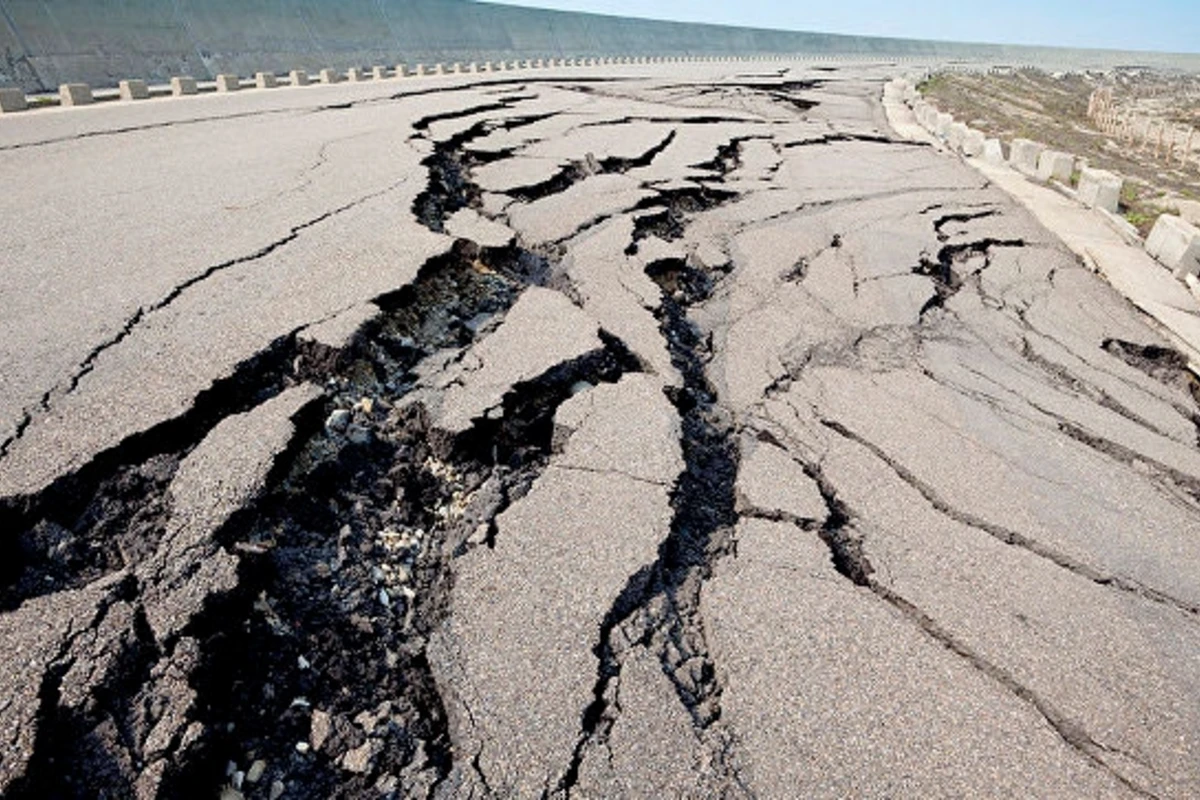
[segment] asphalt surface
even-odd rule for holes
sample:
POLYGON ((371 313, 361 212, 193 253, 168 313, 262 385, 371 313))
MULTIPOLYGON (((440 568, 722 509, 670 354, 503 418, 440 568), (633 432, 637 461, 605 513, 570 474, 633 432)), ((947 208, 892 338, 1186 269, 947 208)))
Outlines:
POLYGON ((0 280, 0 793, 13 797, 1193 797, 1200 794, 1200 391, 1185 362, 1141 315, 1015 201, 957 158, 892 132, 879 99, 893 67, 763 63, 663 65, 396 80, 18 114, 1 123, 0 280))

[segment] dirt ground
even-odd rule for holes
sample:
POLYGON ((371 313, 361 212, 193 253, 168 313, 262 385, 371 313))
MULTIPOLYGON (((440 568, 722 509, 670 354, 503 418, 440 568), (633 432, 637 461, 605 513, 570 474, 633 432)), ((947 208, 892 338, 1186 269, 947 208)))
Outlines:
POLYGON ((1087 160, 1088 165, 1117 172, 1127 178, 1122 197, 1122 213, 1145 236, 1161 213, 1180 213, 1200 222, 1200 146, 1194 146, 1194 154, 1186 166, 1155 157, 1153 149, 1121 141, 1100 131, 1088 116, 1089 98, 1094 90, 1111 86, 1117 111, 1171 124, 1200 126, 1200 75, 1170 74, 1129 67, 1104 73, 1048 73, 1031 69, 985 74, 943 72, 922 83, 921 92, 940 108, 988 135, 1007 142, 1014 138, 1028 138, 1087 160))

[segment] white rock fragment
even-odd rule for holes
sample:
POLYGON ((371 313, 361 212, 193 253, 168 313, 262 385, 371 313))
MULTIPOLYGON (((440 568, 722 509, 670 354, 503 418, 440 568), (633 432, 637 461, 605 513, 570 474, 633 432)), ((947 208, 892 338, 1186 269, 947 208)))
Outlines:
POLYGON ((251 785, 255 784, 262 778, 267 766, 266 761, 259 759, 252 763, 245 775, 245 781, 251 785))
POLYGON ((335 409, 329 416, 326 421, 325 426, 326 430, 334 432, 341 432, 346 430, 351 420, 351 412, 346 409, 335 409))

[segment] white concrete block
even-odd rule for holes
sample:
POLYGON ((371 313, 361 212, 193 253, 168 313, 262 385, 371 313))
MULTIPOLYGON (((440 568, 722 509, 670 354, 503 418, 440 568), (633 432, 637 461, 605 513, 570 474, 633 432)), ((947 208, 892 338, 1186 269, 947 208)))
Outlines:
POLYGON ((240 78, 235 74, 224 73, 216 75, 216 84, 218 92, 235 92, 241 89, 241 84, 240 78))
POLYGON ((983 155, 985 147, 985 134, 981 131, 974 129, 968 128, 961 145, 961 149, 964 155, 971 157, 979 157, 983 155))
POLYGON ((1069 184, 1074 168, 1075 159, 1073 155, 1053 150, 1046 150, 1039 155, 1036 177, 1042 181, 1048 181, 1052 179, 1064 184, 1069 184))
POLYGON ((991 138, 984 141, 982 156, 985 161, 994 165, 1002 165, 1006 163, 1001 142, 998 138, 991 138))
POLYGON ((119 93, 121 100, 126 101, 142 100, 149 99, 150 95, 148 87, 144 80, 123 80, 119 82, 119 93))
POLYGON ((441 75, 446 73, 446 67, 441 63, 436 63, 432 65, 430 70, 430 74, 441 75))
POLYGON ((953 116, 948 113, 942 112, 937 114, 934 132, 937 136, 944 138, 948 136, 950 127, 954 121, 953 116))
POLYGON ((1085 206, 1105 209, 1111 213, 1117 213, 1123 181, 1120 176, 1104 170, 1085 168, 1081 172, 1077 193, 1078 198, 1085 206))
POLYGON ((969 129, 965 123, 959 122, 954 122, 947 128, 947 142, 951 149, 957 151, 961 150, 963 142, 969 129))
POLYGON ((932 134, 936 132, 938 120, 938 111, 933 105, 927 105, 924 109, 920 121, 923 127, 932 134))
POLYGON ((21 111, 27 109, 28 105, 24 91, 18 88, 0 88, 0 113, 5 113, 21 111))
POLYGON ((1183 280, 1189 275, 1200 275, 1200 229, 1176 216, 1164 214, 1160 216, 1145 243, 1145 250, 1153 257, 1173 272, 1176 278, 1183 280))
POLYGON ((396 65, 394 69, 394 77, 399 78, 405 77, 409 75, 409 70, 407 64, 402 63, 396 65))
POLYGON ((388 68, 385 66, 381 66, 377 65, 372 68, 372 78, 375 80, 384 80, 389 78, 390 74, 388 68))
POLYGON ((311 82, 307 71, 298 69, 290 71, 289 76, 290 84, 293 86, 307 86, 311 82))
POLYGON ((94 102, 94 97, 91 89, 89 85, 84 83, 68 83, 61 85, 59 89, 60 101, 62 106, 74 106, 87 105, 94 102))
POLYGON ((321 70, 319 74, 320 82, 324 84, 334 84, 341 81, 342 77, 339 71, 329 68, 321 70))
POLYGON ((451 64, 448 70, 449 73, 454 74, 463 72, 463 68, 459 61, 451 64))
POLYGON ((198 88, 196 80, 189 76, 171 77, 171 89, 174 96, 194 95, 198 93, 198 88))
POLYGON ((1038 166, 1038 160, 1041 154, 1046 148, 1043 144, 1029 140, 1019 138, 1013 140, 1010 147, 1009 163, 1017 169, 1029 175, 1036 175, 1038 166))
POLYGON ((276 75, 271 72, 257 72, 255 75, 255 84, 258 89, 269 89, 278 87, 278 81, 276 75))
POLYGON ((360 68, 355 67, 349 69, 347 72, 347 79, 351 82, 361 82, 366 80, 366 73, 360 68))

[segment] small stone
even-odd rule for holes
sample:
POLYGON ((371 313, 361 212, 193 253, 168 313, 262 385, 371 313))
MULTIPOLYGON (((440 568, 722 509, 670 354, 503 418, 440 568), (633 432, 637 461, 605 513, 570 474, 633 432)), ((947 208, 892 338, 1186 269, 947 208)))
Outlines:
POLYGON ((245 777, 245 781, 250 784, 255 784, 260 780, 266 769, 267 765, 264 760, 260 759, 253 762, 247 771, 245 777))
POLYGON ((243 794, 235 788, 231 786, 226 786, 221 791, 219 795, 219 800, 244 800, 243 794))
POLYGON ((345 431, 345 435, 350 442, 356 445, 364 445, 370 443, 372 435, 369 429, 357 424, 350 424, 345 431))
POLYGON ((373 743, 369 741, 356 748, 346 753, 342 759, 342 767, 348 771, 359 774, 366 773, 375 754, 373 743))
POLYGON ((298 657, 298 665, 301 670, 307 670, 311 667, 311 663, 302 655, 298 657))
POLYGON ((285 786, 281 780, 275 780, 270 787, 269 796, 269 800, 278 800, 284 794, 285 786))
POLYGON ((340 432, 345 430, 349 424, 351 419, 351 411, 344 409, 335 409, 329 416, 326 421, 325 426, 328 431, 340 432))
POLYGON ((357 408, 365 414, 370 415, 374 412, 375 402, 371 397, 364 397, 357 403, 357 408))
POLYGON ((484 543, 489 539, 490 529, 489 523, 485 522, 479 524, 467 539, 468 544, 475 545, 480 545, 484 543))
POLYGON ((318 709, 313 711, 311 720, 310 739, 313 748, 320 750, 328 739, 332 731, 332 723, 330 715, 323 711, 318 709))
POLYGON ((298 753, 302 754, 306 754, 310 751, 310 747, 309 743, 305 742, 297 742, 295 745, 295 749, 298 753))
POLYGON ((377 724, 377 718, 369 711, 364 711, 355 716, 354 721, 356 725, 369 735, 373 733, 377 724))
POLYGON ((594 385, 586 381, 578 381, 571 386, 569 390, 570 395, 574 396, 590 390, 594 388, 594 385))
POLYGON ((234 788, 239 790, 242 788, 245 777, 245 773, 239 770, 233 774, 231 781, 234 788))
POLYGON ((380 589, 378 595, 378 602, 386 608, 391 608, 391 599, 386 589, 380 589))

